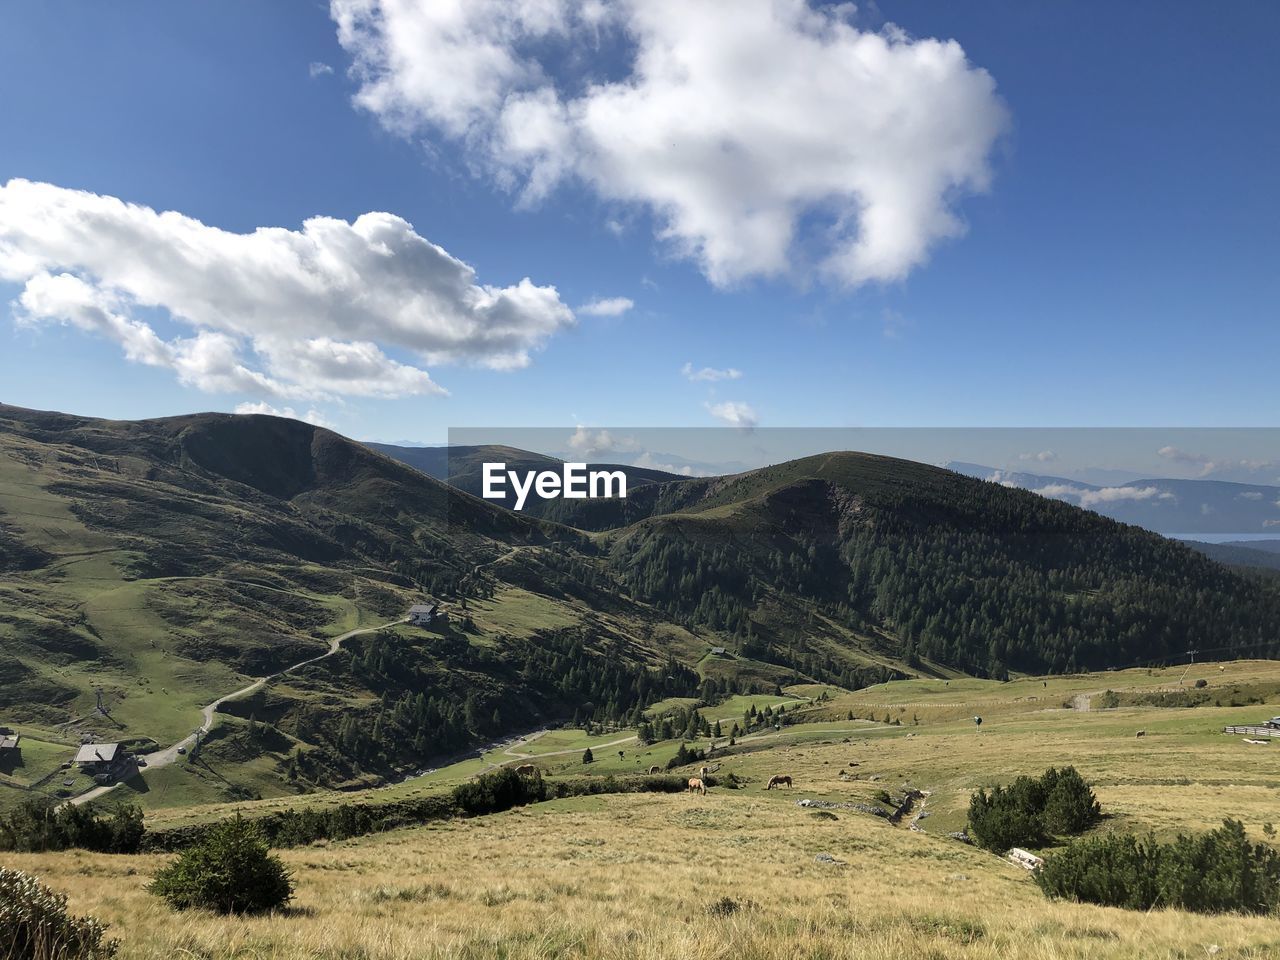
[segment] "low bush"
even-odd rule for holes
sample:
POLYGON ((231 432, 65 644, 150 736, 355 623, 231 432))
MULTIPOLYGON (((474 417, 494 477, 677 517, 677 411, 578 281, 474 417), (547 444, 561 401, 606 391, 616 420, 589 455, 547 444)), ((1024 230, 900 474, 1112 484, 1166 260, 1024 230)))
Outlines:
POLYGON ((968 817, 968 831, 980 845, 995 852, 1003 852, 1014 846, 1040 846, 1054 834, 1072 834, 1081 832, 1098 821, 1100 814, 1100 807, 1090 787, 1074 767, 1050 768, 1039 778, 1020 776, 1006 787, 996 787, 989 793, 983 789, 971 796, 968 817))
POLYGON ((259 913, 285 906, 293 897, 292 880, 282 862, 270 854, 257 826, 238 815, 214 828, 197 844, 180 855, 177 860, 162 869, 148 886, 148 891, 162 897, 175 909, 202 908, 225 914, 259 913))
POLYGON ((129 805, 122 806, 109 816, 101 818, 85 807, 68 804, 57 805, 47 801, 29 800, 0 817, 0 851, 29 852, 44 852, 78 848, 108 853, 134 853, 139 850, 145 832, 140 807, 129 805))
POLYGON ((452 794, 455 803, 463 812, 474 815, 497 812, 547 799, 547 785, 541 777, 521 777, 510 767, 503 767, 492 772, 483 774, 473 780, 455 787, 452 794))
POLYGON ((27 874, 0 867, 0 960, 107 960, 116 954, 118 941, 104 939, 106 925, 91 917, 77 917, 67 912, 67 896, 52 891, 27 874))
POLYGON ((1202 913, 1238 912, 1256 914, 1273 913, 1280 907, 1280 854, 1269 845, 1249 843, 1241 822, 1226 819, 1220 829, 1195 836, 1179 835, 1172 843, 1161 844, 1152 836, 1141 838, 1126 834, 1105 836, 1076 841, 1063 851, 1048 858, 1036 874, 1035 880, 1048 897, 1142 910, 1158 906, 1175 907, 1202 913))

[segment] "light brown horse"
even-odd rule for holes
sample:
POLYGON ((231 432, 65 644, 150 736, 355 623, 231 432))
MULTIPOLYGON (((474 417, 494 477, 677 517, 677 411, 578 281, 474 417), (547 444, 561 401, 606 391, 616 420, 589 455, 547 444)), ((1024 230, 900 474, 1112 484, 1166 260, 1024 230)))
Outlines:
POLYGON ((538 776, 540 772, 539 768, 534 764, 523 764, 515 768, 515 773, 520 776, 538 776))
POLYGON ((707 794, 707 788, 703 780, 699 778, 690 778, 688 781, 688 788, 689 792, 699 793, 703 795, 707 794))
POLYGON ((770 790, 776 787, 786 786, 791 789, 793 782, 791 775, 774 775, 769 779, 766 789, 770 790))
POLYGON ((661 769, 660 765, 653 765, 648 769, 648 774, 652 775, 660 773, 661 769))

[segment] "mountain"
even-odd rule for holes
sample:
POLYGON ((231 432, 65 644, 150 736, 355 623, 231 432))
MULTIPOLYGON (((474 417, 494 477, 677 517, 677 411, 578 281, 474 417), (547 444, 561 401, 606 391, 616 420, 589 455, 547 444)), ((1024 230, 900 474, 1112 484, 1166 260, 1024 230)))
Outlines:
POLYGON ((1081 506, 1117 520, 1166 534, 1219 533, 1263 533, 1280 522, 1280 487, 1219 481, 1154 478, 1137 479, 1114 485, 1102 486, 1068 478, 999 470, 977 464, 953 461, 945 467, 966 476, 989 480, 1032 491, 1081 506))
POLYGON ((605 622, 619 604, 594 593, 579 567, 592 548, 578 533, 492 506, 329 431, 292 420, 211 414, 137 422, 111 422, 0 406, 0 674, 0 718, 85 732, 112 739, 146 737, 171 744, 192 731, 202 705, 254 678, 324 654, 335 635, 401 619, 412 602, 445 600, 453 619, 429 631, 404 627, 351 639, 337 654, 291 673, 286 681, 226 708, 272 730, 266 742, 234 746, 263 770, 253 789, 368 781, 515 726, 566 714, 590 700, 624 704, 697 688, 697 676, 666 667, 671 652, 631 633, 646 621, 643 610, 605 622), (533 578, 538 594, 496 583, 489 573, 508 565, 533 578), (377 749, 357 741, 379 724, 377 749), (564 545, 546 562, 539 559, 551 542, 564 545))
POLYGON ((701 485, 696 506, 643 521, 616 533, 611 542, 611 562, 630 591, 666 609, 744 636, 744 652, 767 660, 801 644, 819 661, 835 654, 819 630, 797 637, 791 626, 808 611, 861 636, 889 638, 896 655, 914 667, 922 659, 975 673, 1001 676, 1007 671, 1064 671, 1175 657, 1191 646, 1223 655, 1254 650, 1280 651, 1280 608, 1276 594, 1175 542, 1049 498, 917 463, 845 452, 812 457, 701 485))
MULTIPOLYGON (((1176 659, 1193 645, 1204 658, 1280 655, 1280 595, 1270 582, 1240 575, 1183 545, 1060 502, 923 464, 857 453, 832 453, 728 477, 687 479, 637 472, 627 500, 553 502, 538 508, 573 524, 510 511, 328 430, 274 417, 212 414, 122 423, 0 406, 0 719, 55 734, 174 743, 192 731, 203 705, 264 675, 290 670, 223 708, 195 763, 182 767, 182 790, 205 800, 379 782, 498 736, 571 716, 628 723, 648 704, 676 695, 713 701, 729 692, 767 691, 796 679, 856 687, 903 676, 1059 671, 1176 659), (448 616, 424 628, 396 623, 417 602, 437 602, 448 616)), ((488 457, 553 466, 557 461, 509 449, 462 449, 450 483, 467 486, 488 457)))

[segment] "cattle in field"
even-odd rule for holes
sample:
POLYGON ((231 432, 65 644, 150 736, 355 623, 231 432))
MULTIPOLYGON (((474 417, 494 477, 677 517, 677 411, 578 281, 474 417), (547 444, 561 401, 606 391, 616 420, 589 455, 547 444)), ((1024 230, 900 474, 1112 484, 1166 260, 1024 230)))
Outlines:
POLYGON ((1145 730, 1139 730, 1136 734, 1136 738, 1144 738, 1146 734, 1145 730))
POLYGON ((520 776, 536 776, 540 775, 539 768, 534 764, 523 764, 515 768, 515 773, 520 776))
POLYGON ((651 775, 658 774, 662 771, 660 765, 654 765, 649 768, 648 773, 651 775))
POLYGON ((794 784, 791 775, 774 775, 769 779, 766 789, 770 790, 776 787, 785 786, 789 788, 794 784))
POLYGON ((699 793, 703 795, 707 794, 707 788, 703 780, 699 778, 690 778, 688 781, 688 791, 694 793, 699 793))

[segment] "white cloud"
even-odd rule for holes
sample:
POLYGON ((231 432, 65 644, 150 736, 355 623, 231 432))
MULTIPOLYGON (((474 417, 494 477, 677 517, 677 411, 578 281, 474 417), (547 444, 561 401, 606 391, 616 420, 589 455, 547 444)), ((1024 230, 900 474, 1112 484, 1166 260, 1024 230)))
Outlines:
POLYGON ((526 366, 532 352, 575 319, 553 286, 536 286, 527 278, 506 288, 477 284, 474 269, 418 234, 406 220, 388 213, 367 213, 350 222, 324 217, 308 219, 299 230, 263 227, 245 235, 224 231, 173 211, 161 213, 111 197, 16 179, 0 187, 0 280, 22 284, 20 323, 60 322, 118 341, 130 361, 173 369, 181 381, 203 390, 295 398, 349 395, 383 397, 446 393, 425 370, 387 355, 385 348, 404 350, 426 363, 469 362, 500 369, 526 366), (164 340, 149 323, 132 316, 138 309, 158 309, 193 335, 164 340))
POLYGON ((330 10, 360 86, 355 102, 400 135, 440 134, 462 145, 473 162, 526 203, 536 203, 567 178, 585 184, 605 201, 641 205, 654 215, 658 234, 677 253, 695 260, 715 285, 814 267, 843 284, 898 280, 927 259, 931 246, 965 230, 953 206, 958 197, 990 186, 989 154, 1007 119, 990 74, 970 63, 957 42, 911 38, 894 26, 875 33, 857 28, 852 3, 813 8, 804 0, 737 0, 729 17, 721 0, 469 0, 465 2, 330 0, 330 10), (603 60, 602 49, 631 51, 622 76, 603 60), (815 264, 795 263, 800 248, 816 251, 815 264))
POLYGON ((1247 491, 1237 495, 1237 499, 1248 501, 1261 501, 1263 498, 1263 494, 1259 491, 1247 491))
POLYGON ((323 62, 311 62, 308 66, 308 73, 311 78, 314 79, 334 74, 334 70, 332 66, 323 62))
POLYGON ((589 458, 612 453, 633 451, 639 448, 633 438, 617 438, 607 429, 593 430, 579 424, 567 441, 569 448, 577 454, 589 458))
POLYGON ((624 297, 615 297, 611 298, 600 298, 594 299, 576 309, 576 314, 599 317, 614 317, 622 315, 632 309, 635 304, 631 299, 624 297))
POLYGON ((243 415, 248 414, 267 415, 298 420, 317 426, 332 428, 332 424, 325 418, 321 412, 313 408, 308 410, 304 413, 300 414, 292 407, 277 408, 265 402, 247 402, 236 405, 234 412, 243 415))
POLYGON ((709 471, 696 468, 688 464, 677 465, 672 463, 658 460, 652 453, 647 451, 632 460, 632 465, 643 468, 651 469, 686 477, 706 477, 718 475, 709 471))
POLYGON ((1041 463, 1048 463, 1056 461, 1058 458, 1056 453, 1051 450, 1043 450, 1036 452, 1020 453, 1017 458, 1021 461, 1031 461, 1041 463))
POLYGON ((681 369, 681 374, 691 382, 715 382, 740 379, 743 375, 741 371, 735 368, 729 368, 721 369, 709 367, 704 367, 700 369, 695 369, 691 362, 686 362, 681 369))
POLYGON ((754 429, 759 423, 759 415, 748 403, 737 401, 725 401, 720 403, 709 403, 705 406, 712 416, 728 425, 748 430, 754 429))
POLYGON ((1168 500, 1176 499, 1173 495, 1154 486, 1142 487, 1130 487, 1126 486, 1091 489, 1065 484, 1049 484, 1031 491, 1043 496, 1066 500, 1073 499, 1082 507, 1089 508, 1104 504, 1131 501, 1168 500))

